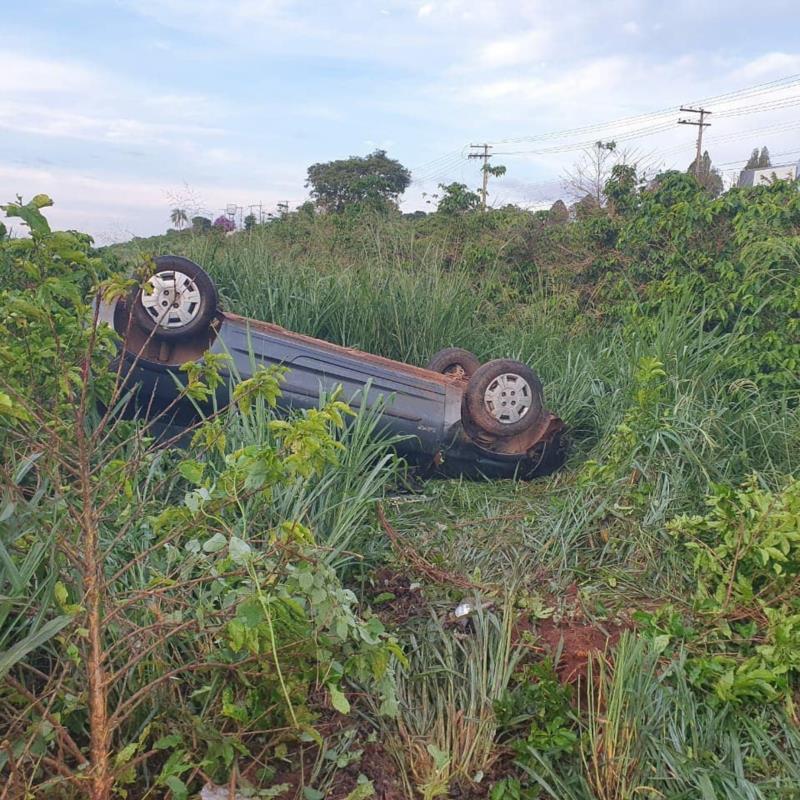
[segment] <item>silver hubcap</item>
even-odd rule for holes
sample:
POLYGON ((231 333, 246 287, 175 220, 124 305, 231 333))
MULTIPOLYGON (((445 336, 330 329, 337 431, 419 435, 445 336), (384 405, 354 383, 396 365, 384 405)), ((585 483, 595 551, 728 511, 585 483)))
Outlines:
POLYGON ((172 329, 188 325, 199 314, 201 295, 196 285, 190 277, 179 271, 160 271, 150 278, 141 295, 142 305, 155 322, 162 327, 172 329))
POLYGON ((504 424, 512 424, 523 418, 531 408, 532 398, 531 388, 527 381, 519 375, 512 373, 505 373, 500 375, 491 382, 484 393, 484 404, 488 412, 496 419, 504 424))

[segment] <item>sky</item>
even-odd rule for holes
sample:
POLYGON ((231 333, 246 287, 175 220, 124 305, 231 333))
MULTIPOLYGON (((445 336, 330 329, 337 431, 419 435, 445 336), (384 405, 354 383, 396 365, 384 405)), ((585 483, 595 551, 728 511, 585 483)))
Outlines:
POLYGON ((479 161, 465 158, 471 143, 492 143, 493 163, 506 165, 507 175, 490 182, 489 203, 539 207, 565 195, 563 175, 593 141, 614 139, 630 158, 654 168, 688 166, 694 155, 696 128, 677 124, 680 104, 701 104, 712 111, 705 147, 730 181, 754 147, 767 145, 778 162, 797 161, 800 151, 800 11, 795 0, 764 0, 757 4, 726 0, 560 0, 343 0, 38 0, 26 3, 0 2, 0 202, 47 192, 56 202, 48 214, 54 227, 86 230, 102 243, 165 231, 172 207, 216 216, 229 206, 261 205, 265 214, 285 200, 293 207, 307 199, 306 170, 310 164, 384 149, 412 170, 414 181, 403 197, 403 210, 429 209, 438 184, 457 180, 475 188, 480 182, 479 161))

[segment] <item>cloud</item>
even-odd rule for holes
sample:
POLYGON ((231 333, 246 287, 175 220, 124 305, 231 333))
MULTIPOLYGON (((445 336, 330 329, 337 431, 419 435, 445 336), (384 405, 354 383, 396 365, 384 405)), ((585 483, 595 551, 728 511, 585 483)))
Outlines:
POLYGON ((507 67, 539 61, 550 51, 551 37, 550 33, 542 29, 530 31, 516 36, 498 39, 490 42, 481 49, 480 56, 481 63, 489 68, 507 67))
POLYGON ((800 53, 770 52, 756 58, 744 64, 735 71, 736 79, 749 80, 770 77, 800 72, 800 53))
POLYGON ((31 57, 23 52, 7 50, 0 52, 0 95, 26 95, 31 93, 64 94, 86 94, 98 89, 102 83, 98 78, 96 71, 89 67, 66 60, 60 60, 44 57, 31 57))
POLYGON ((246 184, 187 184, 176 181, 137 178, 105 172, 96 173, 60 168, 37 168, 0 165, 0 185, 22 187, 25 198, 43 192, 54 198, 55 206, 46 212, 51 225, 58 229, 77 229, 91 233, 101 243, 127 238, 133 235, 146 235, 165 230, 169 223, 169 208, 176 204, 186 204, 193 212, 198 209, 214 216, 232 202, 244 207, 262 202, 268 209, 290 196, 296 203, 299 199, 296 195, 297 178, 284 172, 277 176, 268 190, 263 191, 246 184))
POLYGON ((225 132, 219 126, 205 124, 204 120, 220 116, 214 104, 201 94, 158 93, 102 69, 68 60, 29 56, 10 51, 0 54, 0 128, 18 133, 60 138, 148 146, 164 146, 183 138, 218 136, 225 132))
POLYGON ((563 105, 565 98, 569 98, 570 104, 578 104, 595 98, 598 91, 607 92, 609 88, 617 86, 630 75, 631 61, 622 57, 614 56, 584 63, 569 69, 538 75, 529 74, 511 78, 475 83, 467 87, 464 99, 468 102, 494 102, 501 101, 518 117, 521 107, 541 107, 552 105, 563 105))
POLYGON ((31 102, 4 102, 0 93, 0 128, 20 133, 40 135, 50 137, 77 139, 88 141, 147 146, 165 146, 185 136, 220 136, 224 134, 224 129, 198 125, 168 123, 122 116, 85 114, 51 106, 35 104, 31 102))

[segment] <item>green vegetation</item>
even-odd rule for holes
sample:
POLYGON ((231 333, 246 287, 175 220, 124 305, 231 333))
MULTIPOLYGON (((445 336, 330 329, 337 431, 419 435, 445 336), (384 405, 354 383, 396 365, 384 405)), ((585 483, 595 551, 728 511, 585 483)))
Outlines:
POLYGON ((318 207, 329 212, 341 212, 353 205, 374 208, 391 208, 410 183, 411 173, 397 161, 388 157, 384 150, 376 150, 365 157, 353 156, 349 158, 311 165, 307 171, 307 186, 318 207))
MULTIPOLYGON (((647 186, 625 165, 615 167, 598 203, 534 214, 511 208, 480 213, 470 202, 429 215, 404 216, 386 206, 317 214, 312 206, 227 238, 203 227, 95 252, 86 236, 50 232, 42 213, 47 197, 5 208, 31 228, 31 239, 0 239, 0 442, 4 493, 0 507, 1 772, 7 797, 188 797, 209 781, 253 797, 332 798, 486 796, 493 799, 800 798, 800 385, 800 191, 783 182, 711 196, 690 174, 666 173, 647 186), (213 273, 227 309, 419 365, 444 346, 465 346, 481 357, 520 357, 542 375, 548 405, 568 422, 573 446, 565 469, 535 483, 429 481, 414 494, 388 443, 374 441, 375 414, 360 413, 349 427, 339 398, 322 398, 319 410, 278 421, 272 411, 281 374, 266 371, 238 385, 236 403, 199 423, 184 448, 158 447, 140 425, 103 411, 121 404, 125 390, 106 368, 114 336, 92 324, 92 292, 127 293, 129 269, 166 250, 188 255, 213 273), (473 608, 464 618, 452 613, 459 602, 473 608)), ((203 397, 220 377, 214 359, 187 371, 191 396, 203 397)))

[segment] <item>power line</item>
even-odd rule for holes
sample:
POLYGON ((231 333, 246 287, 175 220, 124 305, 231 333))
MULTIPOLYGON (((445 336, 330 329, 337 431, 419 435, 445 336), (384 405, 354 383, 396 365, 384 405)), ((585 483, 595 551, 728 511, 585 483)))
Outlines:
MULTIPOLYGON (((678 104, 663 109, 625 117, 601 123, 596 123, 580 127, 530 136, 494 140, 494 144, 505 144, 541 141, 556 138, 567 138, 571 136, 610 128, 632 123, 643 123, 673 115, 679 108, 678 104)), ((789 88, 800 84, 800 72, 763 83, 695 101, 690 105, 720 105, 730 100, 767 94, 783 88, 789 88)))
POLYGON ((428 182, 448 174, 457 166, 464 163, 465 157, 459 156, 453 157, 448 161, 444 162, 431 171, 422 175, 415 177, 414 183, 419 183, 428 182))
POLYGON ((483 176, 481 193, 482 203, 482 210, 486 212, 487 200, 487 193, 489 170, 489 160, 491 157, 489 150, 493 148, 487 142, 481 145, 470 144, 470 148, 479 151, 470 153, 467 156, 468 159, 474 159, 479 158, 483 160, 482 172, 483 176))
MULTIPOLYGON (((540 147, 503 151, 494 150, 493 155, 545 155, 572 152, 593 146, 597 139, 585 139, 577 142, 561 141, 582 134, 601 132, 618 142, 629 141, 665 132, 672 129, 674 122, 672 116, 681 107, 672 107, 657 111, 625 117, 612 121, 513 139, 496 140, 494 144, 529 143, 543 143, 540 147), (640 127, 613 133, 615 129, 635 123, 640 127)), ((724 106, 714 111, 717 118, 728 118, 751 114, 768 112, 800 106, 800 95, 785 97, 775 97, 745 106, 724 107, 735 100, 757 98, 800 85, 800 72, 752 86, 742 88, 703 99, 690 105, 703 108, 712 102, 724 106)), ((413 170, 415 184, 435 182, 450 176, 457 166, 463 165, 467 157, 463 149, 445 154, 420 165, 413 170)), ((756 132, 779 130, 778 128, 767 128, 733 134, 723 137, 708 138, 710 142, 732 141, 756 132)), ((673 152, 687 149, 682 145, 663 152, 673 152)), ((780 130, 793 129, 794 125, 780 130)))
POLYGON ((704 123, 705 115, 713 113, 703 108, 696 109, 689 107, 681 107, 680 111, 699 115, 699 121, 695 121, 687 119, 679 119, 676 124, 696 126, 698 130, 696 147, 697 147, 694 172, 696 177, 700 179, 700 167, 701 161, 703 132, 705 127, 709 127, 711 123, 704 123))

